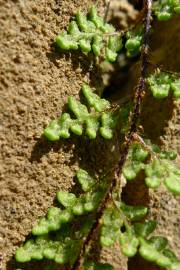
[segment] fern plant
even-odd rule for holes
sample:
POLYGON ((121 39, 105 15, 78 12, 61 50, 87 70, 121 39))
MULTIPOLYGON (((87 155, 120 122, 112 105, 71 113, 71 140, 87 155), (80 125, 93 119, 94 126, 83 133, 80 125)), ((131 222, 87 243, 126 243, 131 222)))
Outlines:
MULTIPOLYGON (((98 16, 96 8, 92 6, 87 16, 79 11, 76 15, 76 20, 71 21, 68 27, 68 30, 64 32, 59 34, 56 39, 56 45, 62 49, 67 50, 76 50, 80 49, 83 53, 87 53, 92 52, 96 56, 100 56, 111 62, 115 61, 120 50, 124 47, 122 38, 124 35, 124 33, 121 34, 117 32, 113 26, 107 23, 99 16, 98 16)), ((135 31, 128 31, 126 35, 126 43, 125 47, 127 50, 127 57, 133 57, 139 53, 142 39, 143 32, 143 28, 142 26, 135 31)))
MULTIPOLYGON (((148 63, 148 43, 151 25, 151 0, 146 0, 146 9, 145 26, 139 26, 126 32, 122 40, 122 35, 116 32, 114 28, 97 15, 95 7, 91 8, 89 15, 85 16, 80 12, 76 14, 76 19, 69 24, 68 31, 58 35, 56 45, 65 50, 76 50, 80 48, 83 53, 93 52, 95 56, 102 56, 109 61, 115 61, 119 50, 124 48, 129 58, 141 53, 141 76, 135 94, 134 105, 130 116, 127 107, 113 109, 108 101, 93 93, 90 87, 86 85, 82 85, 82 92, 87 103, 87 106, 78 101, 73 97, 68 97, 68 107, 73 116, 68 113, 64 113, 56 120, 51 121, 48 127, 44 130, 44 134, 48 140, 55 141, 62 138, 66 139, 70 137, 70 132, 80 136, 84 133, 91 139, 95 139, 98 131, 104 139, 111 139, 120 119, 123 121, 121 133, 125 135, 125 142, 122 148, 118 165, 111 169, 116 173, 117 178, 120 179, 122 174, 127 181, 133 181, 142 171, 147 188, 157 188, 163 183, 166 188, 175 195, 180 195, 180 169, 173 163, 177 155, 172 152, 162 151, 155 145, 141 138, 137 141, 138 122, 140 115, 140 109, 145 89, 146 81, 155 98, 166 98, 171 90, 175 98, 180 98, 179 88, 180 80, 175 74, 156 71, 148 77, 147 73, 148 63)), ((80 169, 77 173, 77 180, 83 192, 78 196, 76 194, 65 191, 58 191, 56 198, 59 205, 49 209, 47 215, 39 220, 32 230, 32 237, 16 250, 15 259, 22 263, 45 258, 61 265, 67 265, 70 270, 82 269, 87 270, 114 270, 113 265, 92 261, 88 253, 91 247, 91 242, 94 232, 100 231, 98 240, 102 247, 109 247, 118 242, 122 252, 126 257, 131 257, 138 253, 145 259, 169 270, 180 270, 180 262, 168 246, 168 241, 165 237, 153 234, 156 227, 156 221, 147 219, 148 209, 142 205, 135 206, 127 205, 119 199, 119 184, 117 179, 109 181, 107 174, 97 178, 90 176, 87 171, 80 169)), ((179 4, 178 0, 173 1, 164 0, 155 2, 153 8, 158 19, 163 20, 169 19, 174 11, 179 13, 179 4)), ((52 270, 51 265, 48 265, 45 270, 52 270)))
POLYGON ((82 52, 86 53, 93 52, 95 56, 103 55, 108 61, 115 61, 117 56, 117 52, 121 50, 122 46, 122 39, 120 35, 115 32, 115 28, 111 25, 107 23, 105 23, 103 19, 98 15, 95 7, 94 6, 90 9, 89 16, 84 15, 80 10, 76 15, 76 20, 70 22, 67 33, 66 31, 58 35, 56 39, 56 43, 61 49, 68 50, 76 50, 80 48, 82 52))
POLYGON ((156 16, 159 21, 166 21, 172 18, 174 12, 178 14, 180 14, 180 1, 178 0, 161 0, 153 2, 153 8, 156 16))
POLYGON ((159 98, 160 99, 168 97, 170 90, 175 98, 180 98, 180 78, 173 74, 169 74, 165 72, 161 72, 158 70, 156 71, 148 77, 147 82, 152 93, 155 98, 159 98))
POLYGON ((156 227, 156 222, 151 220, 143 223, 134 222, 133 224, 130 224, 130 221, 136 221, 143 218, 147 212, 147 208, 140 206, 127 206, 123 203, 122 206, 117 202, 113 203, 115 204, 109 206, 104 212, 102 220, 100 241, 102 246, 112 246, 116 240, 120 245, 123 254, 128 257, 132 257, 138 252, 143 258, 169 270, 176 270, 180 267, 180 263, 173 252, 169 249, 168 245, 168 241, 165 237, 153 235, 151 236, 156 227), (123 231, 118 228, 122 228, 123 226, 123 231))
MULTIPOLYGON (((38 260, 45 258, 49 260, 53 260, 59 264, 68 264, 72 266, 77 257, 84 239, 95 222, 95 218, 94 213, 98 207, 105 193, 107 186, 107 181, 93 178, 86 171, 81 169, 77 173, 77 179, 83 191, 82 195, 76 197, 74 193, 59 191, 56 197, 62 207, 53 207, 49 209, 46 217, 41 218, 31 231, 35 238, 26 241, 26 243, 16 251, 16 260, 21 263, 28 262, 33 259, 38 260)), ((167 239, 161 236, 149 236, 155 229, 156 225, 156 221, 147 221, 144 223, 139 223, 136 221, 140 221, 147 216, 148 211, 147 207, 141 206, 131 206, 113 199, 104 212, 101 220, 100 243, 103 247, 109 247, 118 241, 122 251, 125 256, 132 257, 138 252, 144 258, 170 270, 177 270, 180 264, 174 253, 167 247, 168 243, 167 239), (121 231, 124 226, 125 230, 121 231)), ((84 269, 113 269, 113 267, 107 264, 102 264, 91 262, 86 257, 84 260, 84 269)), ((141 156, 145 154, 142 151, 141 156)), ((116 198, 115 192, 113 197, 116 198)))
POLYGON ((110 103, 106 100, 101 98, 97 95, 93 93, 89 86, 84 84, 82 87, 82 92, 87 102, 88 107, 82 104, 73 97, 68 97, 68 108, 72 111, 76 118, 71 118, 70 114, 64 113, 56 120, 51 121, 48 127, 44 130, 44 134, 48 140, 53 141, 60 140, 58 139, 62 138, 66 139, 70 137, 70 131, 77 135, 81 136, 85 128, 85 134, 91 139, 95 139, 99 130, 101 136, 107 139, 111 139, 113 135, 113 130, 117 124, 118 118, 118 112, 111 112, 110 107, 110 103))
POLYGON ((97 208, 106 188, 106 182, 100 182, 93 178, 84 170, 80 170, 77 174, 78 181, 84 193, 78 197, 77 197, 72 193, 60 191, 57 194, 57 200, 61 205, 61 207, 54 207, 49 209, 46 217, 41 218, 32 230, 32 234, 37 238, 29 240, 21 247, 16 252, 16 260, 19 262, 27 262, 33 259, 39 260, 45 258, 53 260, 57 263, 62 264, 68 263, 72 264, 76 258, 83 239, 87 234, 91 227, 94 221, 93 216, 90 214, 97 208), (52 239, 50 232, 55 233, 52 239))
POLYGON ((176 154, 172 152, 165 152, 167 151, 161 152, 158 146, 152 145, 151 154, 148 153, 148 151, 143 149, 139 144, 135 143, 132 146, 129 152, 128 157, 123 169, 123 174, 127 181, 130 181, 136 178, 139 172, 144 171, 145 177, 145 181, 146 185, 150 188, 157 188, 163 183, 168 190, 177 195, 180 195, 180 168, 176 167, 172 161, 176 158, 176 154))
POLYGON ((142 43, 143 33, 143 27, 141 26, 139 27, 133 31, 128 31, 126 34, 126 40, 125 47, 127 51, 127 57, 133 57, 139 54, 140 52, 141 47, 142 43))

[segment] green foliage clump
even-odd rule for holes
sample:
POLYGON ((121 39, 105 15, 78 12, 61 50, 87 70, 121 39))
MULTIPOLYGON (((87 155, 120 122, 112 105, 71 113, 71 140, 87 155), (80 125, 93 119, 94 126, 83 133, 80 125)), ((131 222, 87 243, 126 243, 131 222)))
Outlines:
POLYGON ((144 169, 144 162, 148 156, 149 155, 148 151, 144 150, 138 143, 133 143, 129 151, 128 157, 124 167, 123 168, 123 174, 126 179, 129 180, 135 179, 139 172, 143 169, 144 169))
POLYGON ((41 218, 37 224, 32 230, 32 235, 43 235, 48 233, 51 231, 56 231, 60 229, 63 224, 71 222, 76 216, 86 215, 88 213, 93 211, 97 208, 100 201, 103 195, 105 187, 105 184, 101 183, 102 184, 97 184, 95 180, 84 170, 80 169, 77 173, 77 178, 79 182, 84 193, 77 198, 73 193, 62 191, 57 192, 57 201, 63 206, 63 210, 57 207, 50 208, 46 217, 41 218))
POLYGON ((103 19, 99 16, 98 16, 96 8, 92 6, 88 15, 88 16, 84 15, 80 10, 76 15, 76 20, 70 22, 67 32, 60 33, 56 39, 56 43, 59 48, 66 50, 76 50, 80 48, 81 51, 85 53, 93 52, 95 56, 103 56, 106 60, 111 62, 115 61, 117 56, 117 52, 119 52, 122 47, 122 39, 120 35, 117 35, 113 26, 107 23, 105 23, 103 19))
POLYGON ((153 8, 156 16, 159 21, 166 21, 172 18, 174 12, 178 14, 180 14, 180 1, 178 0, 158 0, 160 1, 155 1, 153 4, 153 8))
MULTIPOLYGON (((93 178, 84 170, 79 170, 77 174, 78 181, 83 191, 82 195, 77 197, 72 193, 59 191, 57 194, 57 199, 61 206, 50 208, 46 217, 40 220, 33 228, 32 233, 35 236, 31 239, 26 241, 24 245, 16 250, 15 258, 19 262, 23 263, 32 260, 41 260, 44 258, 55 261, 58 264, 66 264, 73 265, 79 254, 84 238, 87 236, 95 221, 93 214, 96 210, 104 197, 107 187, 106 181, 100 181, 93 178)), ((179 262, 173 252, 167 248, 167 239, 161 236, 149 236, 154 230, 156 226, 156 222, 152 221, 147 221, 144 223, 136 223, 146 217, 148 210, 145 206, 132 206, 113 200, 104 211, 103 215, 100 222, 101 227, 100 240, 102 247, 107 247, 111 246, 118 240, 123 254, 129 257, 133 256, 138 252, 144 258, 170 270, 177 270, 179 266, 179 262)), ((111 265, 107 264, 96 263, 91 261, 87 261, 85 257, 84 266, 85 270, 99 270, 104 269, 111 270, 115 269, 111 265)), ((147 156, 146 152, 141 150, 136 144, 133 155, 139 161, 144 161, 147 156)), ((173 155, 166 152, 162 153, 162 159, 168 156, 173 159, 173 155)))
POLYGON ((77 197, 72 193, 61 191, 57 192, 57 200, 61 205, 61 207, 53 207, 49 209, 46 217, 41 218, 37 224, 32 228, 32 233, 35 237, 35 239, 30 239, 21 247, 17 249, 15 257, 18 262, 27 262, 33 259, 38 260, 45 258, 52 260, 60 264, 64 264, 68 262, 72 264, 78 255, 79 250, 82 243, 83 237, 87 235, 94 221, 93 217, 88 216, 92 212, 96 210, 103 196, 106 189, 106 182, 99 182, 90 176, 86 171, 81 169, 77 173, 77 179, 84 193, 78 197, 77 197), (52 238, 50 232, 54 233, 52 238), (72 226, 77 223, 77 226, 72 226), (80 222, 81 226, 78 225, 80 222))
POLYGON ((44 130, 44 134, 48 140, 53 141, 59 140, 61 137, 66 139, 70 137, 70 131, 77 135, 81 136, 85 128, 85 134, 91 139, 95 139, 97 135, 98 129, 102 137, 106 139, 111 139, 113 136, 113 130, 117 123, 118 118, 117 114, 110 111, 110 103, 106 100, 101 98, 97 95, 93 93, 89 86, 84 84, 82 87, 82 91, 85 98, 88 104, 88 107, 82 104, 73 97, 68 97, 68 108, 72 111, 76 118, 71 118, 70 114, 64 113, 56 120, 51 121, 48 127, 44 130))
MULTIPOLYGON (((113 62, 116 60, 118 54, 123 47, 122 37, 121 34, 117 33, 114 27, 108 23, 104 22, 104 20, 99 16, 98 16, 96 8, 92 6, 87 16, 79 11, 76 15, 76 19, 69 23, 68 30, 64 32, 59 34, 56 39, 56 45, 62 49, 67 50, 76 50, 80 49, 83 53, 87 53, 92 52, 96 57, 102 56, 106 61, 113 62)), ((133 57, 139 54, 142 42, 143 31, 143 27, 139 27, 138 29, 126 32, 126 39, 125 48, 127 51, 127 57, 133 57)))
POLYGON ((165 237, 159 236, 151 236, 152 232, 154 231, 156 227, 156 223, 153 221, 149 221, 142 224, 143 223, 138 223, 134 224, 134 230, 139 240, 139 254, 145 259, 152 262, 156 263, 156 264, 169 270, 175 268, 173 268, 180 264, 179 263, 174 253, 169 249, 168 245, 168 241, 165 237), (168 255, 171 254, 171 256, 168 255))
MULTIPOLYGON (((107 247, 112 246, 119 238, 120 244, 124 254, 126 253, 126 256, 134 256, 134 252, 135 248, 137 242, 135 237, 133 236, 131 230, 129 235, 127 231, 124 233, 121 232, 121 227, 126 226, 126 219, 133 221, 141 220, 142 218, 146 216, 148 210, 146 207, 142 206, 131 206, 127 205, 124 203, 118 204, 116 201, 117 205, 117 206, 112 205, 105 209, 102 219, 101 224, 101 229, 100 242, 103 247, 107 247), (128 245, 127 243, 129 243, 129 247, 128 245)), ((129 226, 128 229, 129 231, 129 226)))
POLYGON ((108 207, 104 212, 101 223, 102 223, 101 229, 100 242, 103 247, 107 247, 112 246, 119 236, 120 230, 121 225, 122 227, 122 219, 120 218, 118 210, 111 207, 108 207))
POLYGON ((159 236, 151 236, 156 227, 156 221, 147 221, 143 223, 134 223, 134 225, 130 224, 133 220, 136 220, 144 218, 147 212, 147 208, 140 206, 127 206, 123 203, 122 205, 117 203, 118 204, 109 206, 105 211, 101 223, 101 229, 100 242, 103 247, 112 246, 115 242, 119 242, 122 253, 126 256, 131 257, 135 255, 138 252, 143 258, 169 270, 177 270, 180 264, 180 263, 175 255, 168 247, 168 241, 165 237, 159 236), (124 206, 127 209, 124 212, 124 206))
POLYGON ((127 55, 128 57, 132 57, 137 56, 140 52, 143 36, 143 29, 144 28, 140 27, 135 31, 128 31, 126 34, 126 40, 127 38, 125 45, 125 47, 127 51, 127 55))
MULTIPOLYGON (((105 193, 107 186, 106 181, 102 182, 98 181, 93 178, 84 170, 77 171, 77 179, 84 193, 78 197, 71 193, 59 191, 57 194, 57 199, 61 206, 50 208, 46 217, 42 218, 32 230, 33 238, 26 241, 23 246, 16 250, 15 258, 19 262, 23 263, 32 260, 41 260, 44 258, 54 261, 59 264, 68 264, 72 265, 75 261, 80 251, 84 239, 87 235, 95 221, 92 214, 98 207, 105 193)), ((155 262, 159 265, 166 267, 170 270, 177 269, 171 267, 178 264, 177 258, 174 255, 173 259, 168 257, 166 253, 174 254, 164 247, 160 251, 159 246, 166 241, 163 237, 146 238, 155 228, 155 222, 151 221, 142 224, 137 222, 146 216, 148 209, 143 206, 132 206, 115 201, 115 203, 109 205, 105 210, 101 222, 101 227, 100 242, 103 247, 108 247, 113 245, 118 240, 123 254, 130 257, 135 255, 139 251, 142 256, 148 260, 155 262), (122 227, 125 227, 125 231, 121 231, 122 227), (134 226, 129 224, 134 222, 134 226), (151 253, 146 252, 149 249, 151 253)), ((113 270, 112 265, 92 262, 85 260, 84 267, 88 270, 98 270, 102 269, 113 270)), ((140 160, 144 160, 146 154, 136 147, 135 156, 140 160)))
POLYGON ((180 98, 180 78, 178 78, 173 75, 162 72, 155 72, 154 74, 150 75, 147 81, 149 85, 150 90, 151 90, 154 97, 159 99, 168 97, 170 90, 172 91, 174 97, 176 98, 180 98))
POLYGON ((68 239, 68 236, 64 241, 58 238, 58 234, 55 238, 59 240, 51 240, 51 238, 46 236, 38 237, 34 240, 33 239, 29 240, 25 243, 23 247, 21 247, 16 251, 16 255, 15 256, 17 261, 22 263, 27 262, 28 262, 33 259, 36 260, 41 260, 44 258, 51 260, 53 260, 57 263, 62 264, 64 264, 70 261, 72 264, 74 260, 75 260, 80 248, 80 240, 72 239, 68 239))
POLYGON ((165 152, 167 151, 161 152, 157 146, 152 146, 152 151, 154 152, 154 156, 150 155, 147 150, 142 149, 142 147, 136 143, 132 145, 132 146, 129 152, 127 160, 123 169, 123 174, 125 178, 129 181, 135 179, 139 172, 143 170, 145 174, 145 181, 146 185, 150 188, 158 188, 162 181, 168 190, 176 195, 180 195, 180 168, 176 167, 172 160, 176 158, 176 155, 172 152, 165 152), (150 160, 147 161, 148 155, 150 160))
POLYGON ((139 221, 143 219, 146 215, 148 212, 148 211, 147 207, 141 206, 142 205, 138 206, 134 206, 126 205, 125 203, 121 202, 120 207, 120 208, 123 212, 125 216, 126 216, 128 220, 130 220, 134 222, 135 221, 139 221))

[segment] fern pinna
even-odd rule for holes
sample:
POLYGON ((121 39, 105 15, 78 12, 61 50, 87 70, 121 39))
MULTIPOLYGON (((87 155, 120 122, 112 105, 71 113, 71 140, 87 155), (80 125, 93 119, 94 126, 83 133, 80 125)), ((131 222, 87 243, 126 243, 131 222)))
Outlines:
POLYGON ((100 98, 97 94, 93 93, 89 86, 84 84, 82 87, 82 92, 86 100, 88 107, 82 104, 73 97, 68 97, 68 106, 76 118, 71 118, 70 114, 64 113, 56 120, 51 121, 48 127, 44 130, 44 134, 50 141, 54 141, 58 140, 62 138, 66 139, 70 137, 70 131, 77 135, 82 135, 84 129, 87 136, 91 139, 95 139, 99 130, 101 136, 107 139, 111 139, 113 135, 113 130, 117 123, 118 118, 118 114, 111 112, 110 107, 110 103, 106 100, 100 98))
POLYGON ((56 43, 61 49, 68 50, 76 50, 80 48, 82 52, 86 53, 93 52, 95 56, 103 55, 108 61, 115 61, 117 56, 117 52, 122 48, 122 42, 121 35, 120 37, 116 31, 115 33, 115 28, 111 25, 107 23, 104 23, 103 19, 98 15, 95 7, 91 7, 88 17, 79 11, 76 15, 76 20, 69 23, 68 32, 64 32, 58 35, 56 39, 56 43))

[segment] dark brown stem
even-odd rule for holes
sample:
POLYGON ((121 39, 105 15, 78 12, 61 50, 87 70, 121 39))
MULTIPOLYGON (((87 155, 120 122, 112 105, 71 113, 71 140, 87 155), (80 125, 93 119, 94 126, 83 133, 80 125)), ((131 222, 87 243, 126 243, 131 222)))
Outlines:
MULTIPOLYGON (((152 0, 145 0, 144 8, 146 12, 145 13, 145 30, 143 40, 141 55, 141 76, 138 84, 136 88, 134 100, 134 106, 130 123, 130 127, 126 137, 124 146, 122 150, 121 149, 120 159, 116 168, 116 175, 120 178, 124 164, 126 160, 128 154, 129 148, 133 140, 133 136, 137 131, 141 110, 141 106, 144 94, 145 88, 145 82, 147 74, 148 62, 149 41, 149 37, 151 25, 151 12, 152 0)), ((79 255, 71 269, 72 270, 80 269, 81 263, 82 258, 83 258, 87 248, 99 226, 99 221, 102 216, 103 212, 106 207, 108 202, 111 198, 112 191, 116 188, 117 182, 114 176, 111 182, 110 182, 106 192, 98 210, 95 216, 95 220, 96 220, 87 236, 82 245, 82 247, 79 255)))
POLYGON ((130 127, 128 133, 126 137, 124 148, 123 147, 122 151, 118 165, 117 174, 120 177, 124 163, 125 163, 128 153, 131 142, 132 142, 134 133, 137 131, 138 122, 140 117, 141 107, 142 102, 145 90, 145 82, 147 74, 148 64, 149 41, 149 37, 151 25, 151 11, 152 1, 150 0, 146 0, 145 3, 146 14, 145 21, 145 29, 142 48, 141 55, 141 76, 139 80, 139 82, 136 88, 134 100, 134 106, 130 123, 130 127))
POLYGON ((82 269, 80 268, 79 268, 81 264, 81 260, 86 251, 86 247, 90 245, 89 244, 91 241, 97 230, 99 225, 99 221, 102 216, 104 210, 109 200, 113 190, 116 184, 116 181, 114 177, 113 179, 109 184, 103 199, 101 202, 101 204, 96 213, 94 219, 95 217, 95 221, 86 238, 84 239, 81 250, 78 257, 75 262, 71 268, 71 270, 82 269))

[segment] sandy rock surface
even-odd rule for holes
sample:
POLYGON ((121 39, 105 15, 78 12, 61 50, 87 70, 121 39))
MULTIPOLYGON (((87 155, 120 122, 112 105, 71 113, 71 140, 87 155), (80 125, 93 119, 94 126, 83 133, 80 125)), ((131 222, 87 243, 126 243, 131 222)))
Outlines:
MULTIPOLYGON (((113 141, 108 143, 99 138, 95 142, 73 136, 71 141, 61 141, 53 144, 48 142, 41 136, 43 129, 51 119, 57 117, 63 110, 68 96, 72 95, 78 98, 82 82, 88 83, 99 91, 103 88, 101 77, 97 67, 93 66, 93 59, 79 53, 61 54, 54 51, 53 42, 56 35, 65 28, 70 19, 79 8, 86 11, 91 4, 95 3, 102 15, 104 11, 104 1, 49 0, 26 1, 22 0, 0 0, 0 38, 1 42, 0 53, 0 143, 1 147, 0 166, 0 269, 7 270, 14 270, 16 266, 12 256, 17 247, 24 241, 38 218, 45 214, 47 210, 53 203, 56 192, 60 189, 65 190, 72 190, 75 183, 74 177, 76 170, 80 167, 88 170, 92 173, 99 174, 106 168, 111 167, 117 159, 117 152, 113 145, 113 141)), ((149 203, 152 207, 152 216, 158 217, 161 223, 159 230, 169 236, 172 245, 178 252, 179 245, 178 237, 180 233, 178 214, 178 200, 166 194, 163 190, 151 195, 149 203)), ((167 141, 166 145, 179 151, 178 131, 180 123, 178 108, 172 101, 166 102, 172 113, 167 113, 166 124, 161 124, 161 129, 157 129, 158 134, 153 132, 150 126, 145 129, 154 138, 159 138, 163 134, 167 141)), ((112 261, 116 270, 127 270, 126 260, 116 251, 105 251, 101 255, 101 259, 112 261)), ((163 60, 169 49, 163 51, 156 47, 151 46, 155 51, 154 57, 158 59, 160 54, 163 60)), ((137 262, 132 260, 129 265, 129 269, 145 270, 142 262, 138 260, 137 269, 135 266, 137 262)), ((43 269, 43 264, 26 265, 24 269, 43 269)), ((173 61, 169 68, 176 68, 180 66, 173 61)), ((146 270, 150 270, 152 266, 147 265, 146 270)), ((178 34, 178 25, 174 33, 178 34)), ((163 32, 163 25, 159 30, 163 32)), ((129 192, 127 190, 127 201, 129 192)), ((153 44, 157 44, 155 39, 153 44)))

